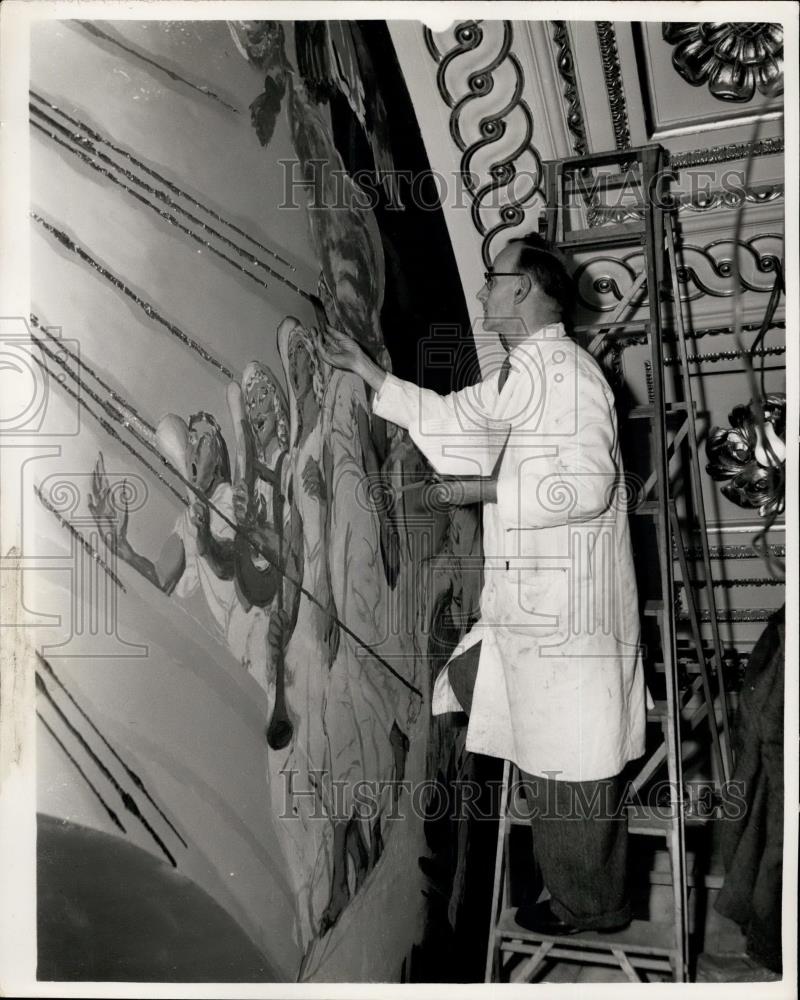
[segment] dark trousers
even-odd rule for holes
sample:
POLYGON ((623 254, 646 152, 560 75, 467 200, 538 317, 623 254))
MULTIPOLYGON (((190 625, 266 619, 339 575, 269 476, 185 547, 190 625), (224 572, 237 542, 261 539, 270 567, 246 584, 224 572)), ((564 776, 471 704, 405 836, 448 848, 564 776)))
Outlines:
MULTIPOLYGON (((560 918, 581 929, 603 929, 626 923, 631 918, 627 888, 627 824, 622 804, 624 785, 620 775, 596 781, 562 781, 520 772, 520 776, 533 832, 534 854, 551 897, 550 908, 560 918)), ((480 651, 480 642, 451 663, 448 674, 451 686, 465 712, 470 713, 480 651)))
POLYGON ((781 610, 774 615, 751 652, 740 695, 734 743, 736 762, 731 785, 737 792, 741 810, 732 811, 720 821, 722 853, 726 872, 725 882, 716 903, 716 910, 740 924, 745 932, 747 952, 754 960, 776 972, 782 972, 782 908, 784 795, 783 728, 784 707, 785 611, 781 610))

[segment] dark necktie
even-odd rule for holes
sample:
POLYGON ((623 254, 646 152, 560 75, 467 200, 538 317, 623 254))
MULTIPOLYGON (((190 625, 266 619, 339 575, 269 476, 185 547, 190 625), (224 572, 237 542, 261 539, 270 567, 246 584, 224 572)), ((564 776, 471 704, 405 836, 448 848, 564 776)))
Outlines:
POLYGON ((507 353, 501 365, 498 383, 498 393, 502 391, 511 369, 511 364, 510 357, 507 353))

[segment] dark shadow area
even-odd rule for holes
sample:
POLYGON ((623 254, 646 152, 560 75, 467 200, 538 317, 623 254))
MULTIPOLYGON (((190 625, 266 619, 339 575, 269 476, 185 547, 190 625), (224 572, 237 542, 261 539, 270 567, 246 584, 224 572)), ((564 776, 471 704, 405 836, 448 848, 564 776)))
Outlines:
POLYGON ((37 817, 37 911, 38 955, 37 979, 45 981, 250 982, 275 982, 277 977, 262 954, 232 918, 208 894, 162 860, 120 838, 46 816, 37 817))
MULTIPOLYGON (((383 336, 396 376, 445 394, 481 379, 469 318, 480 313, 478 305, 469 313, 439 198, 454 198, 454 177, 433 177, 410 97, 399 66, 386 21, 358 21, 358 25, 369 53, 375 85, 385 106, 390 132, 386 137, 397 175, 396 190, 391 195, 379 184, 370 183, 370 196, 375 195, 374 213, 381 235, 385 259, 386 283, 381 318, 383 336), (434 328, 452 328, 444 353, 423 343, 434 328)), ((367 138, 344 98, 337 93, 329 101, 335 144, 351 177, 374 175, 374 158, 367 138)))

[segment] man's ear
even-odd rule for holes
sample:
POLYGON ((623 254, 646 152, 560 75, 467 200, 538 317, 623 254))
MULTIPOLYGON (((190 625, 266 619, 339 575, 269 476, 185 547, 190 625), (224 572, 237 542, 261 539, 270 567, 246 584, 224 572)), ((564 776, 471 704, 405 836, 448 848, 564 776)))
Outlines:
POLYGON ((514 301, 518 303, 523 301, 531 291, 532 283, 531 276, 522 273, 517 279, 514 295, 514 301))

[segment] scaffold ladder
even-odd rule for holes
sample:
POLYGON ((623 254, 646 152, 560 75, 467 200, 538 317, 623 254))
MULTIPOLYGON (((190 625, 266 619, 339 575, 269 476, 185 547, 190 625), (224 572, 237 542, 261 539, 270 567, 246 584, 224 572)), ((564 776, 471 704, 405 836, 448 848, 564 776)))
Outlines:
POLYGON ((632 781, 635 801, 628 802, 628 834, 663 838, 669 857, 673 921, 657 923, 635 919, 623 931, 586 932, 556 937, 528 931, 516 924, 509 873, 509 837, 514 825, 530 826, 516 800, 521 791, 516 767, 505 762, 485 981, 531 982, 552 959, 619 967, 632 982, 651 972, 670 975, 677 981, 687 980, 689 945, 686 890, 693 878, 686 870, 686 826, 708 819, 686 813, 681 745, 681 725, 694 730, 704 718, 708 721, 716 781, 729 780, 732 766, 722 645, 718 626, 702 490, 701 469, 680 292, 680 274, 673 217, 666 187, 669 175, 665 151, 659 144, 554 161, 545 164, 545 205, 542 230, 550 245, 568 255, 633 246, 642 247, 642 268, 608 320, 575 330, 595 356, 618 337, 648 344, 652 374, 652 403, 634 407, 627 417, 649 422, 652 467, 632 514, 652 519, 656 532, 657 592, 647 596, 641 612, 656 624, 660 642, 658 670, 663 671, 664 695, 648 713, 648 722, 660 728, 660 739, 632 781), (570 228, 569 188, 580 196, 578 210, 585 221, 596 197, 589 188, 601 174, 609 187, 638 187, 636 204, 627 203, 620 215, 629 220, 617 224, 570 228), (682 692, 679 681, 678 619, 674 587, 678 579, 682 585, 698 674, 682 692), (702 554, 703 580, 695 580, 686 549, 678 503, 682 495, 687 522, 693 514, 702 554), (641 804, 640 794, 665 762, 671 799, 666 808, 641 804), (668 399, 663 363, 665 331, 676 348, 681 378, 668 399), (688 452, 690 496, 670 474, 688 452), (711 650, 703 640, 698 592, 703 585, 711 635, 711 650), (630 320, 646 295, 646 320, 630 320))

